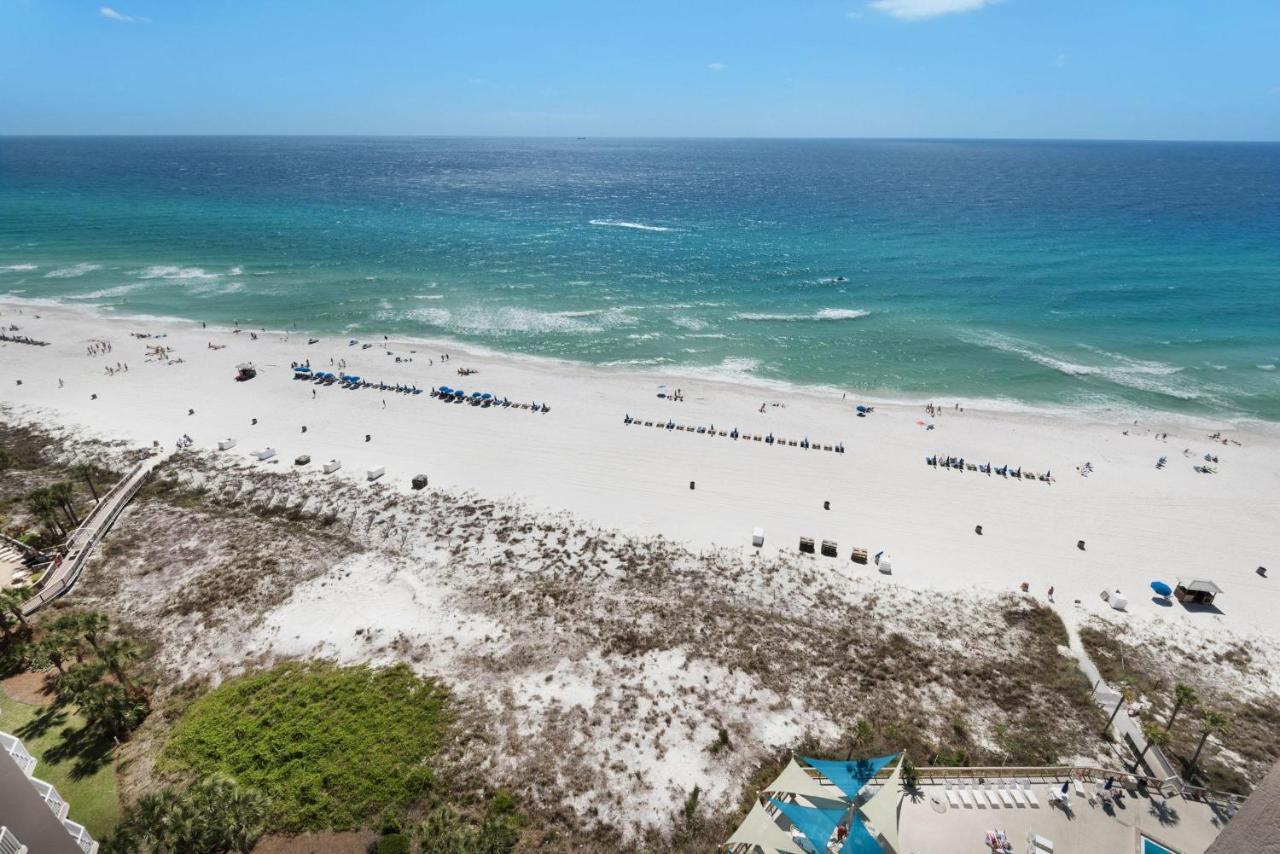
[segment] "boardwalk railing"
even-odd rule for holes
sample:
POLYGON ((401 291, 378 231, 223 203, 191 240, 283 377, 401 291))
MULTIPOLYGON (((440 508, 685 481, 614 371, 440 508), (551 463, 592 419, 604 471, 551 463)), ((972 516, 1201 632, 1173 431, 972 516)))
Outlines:
POLYGON ((66 542, 66 551, 61 561, 47 573, 40 591, 23 605, 24 616, 29 616, 63 595, 74 586, 93 550, 143 484, 147 476, 162 457, 151 457, 137 465, 103 496, 66 542))

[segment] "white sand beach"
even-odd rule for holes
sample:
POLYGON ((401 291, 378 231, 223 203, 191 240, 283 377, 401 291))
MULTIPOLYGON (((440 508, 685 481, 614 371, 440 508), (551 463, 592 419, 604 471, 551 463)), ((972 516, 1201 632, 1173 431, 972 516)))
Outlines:
MULTIPOLYGON (((451 344, 360 342, 332 336, 203 329, 195 322, 120 317, 71 307, 13 301, 0 305, 0 321, 50 345, 0 344, 7 414, 63 435, 172 448, 184 433, 194 441, 180 477, 234 500, 350 513, 347 543, 327 553, 318 539, 278 560, 270 526, 233 527, 211 515, 171 509, 140 510, 125 557, 101 557, 74 594, 87 603, 125 611, 164 641, 160 658, 176 679, 225 676, 258 662, 310 656, 379 664, 406 659, 489 710, 486 726, 511 759, 493 770, 533 799, 547 799, 630 832, 658 826, 695 782, 710 803, 728 807, 765 754, 808 737, 836 740, 872 696, 898 695, 918 677, 922 728, 945 729, 960 714, 981 743, 994 746, 1001 713, 959 691, 964 671, 912 670, 871 684, 843 661, 842 621, 871 620, 857 643, 905 637, 926 650, 916 659, 1001 669, 1011 660, 1035 667, 1026 635, 1007 623, 1022 581, 1041 603, 1054 586, 1054 607, 1070 628, 1101 616, 1131 643, 1185 654, 1220 691, 1263 699, 1280 689, 1272 651, 1280 630, 1274 583, 1254 570, 1274 563, 1280 541, 1280 438, 1267 426, 1105 422, 1048 413, 946 408, 935 418, 916 406, 702 379, 632 373, 465 351, 451 344), (329 370, 330 357, 364 379, 422 386, 419 396, 293 380, 291 361, 329 370), (1224 589, 1216 610, 1191 610, 1152 596, 1150 581, 1209 577, 1224 589), (623 423, 633 417, 844 446, 844 454, 623 423), (442 384, 550 406, 546 413, 439 402, 425 392, 442 384), (933 453, 1053 474, 1052 483, 929 467, 933 453), (799 537, 836 541, 838 558, 796 556, 799 537), (892 555, 892 575, 849 560, 854 547, 892 555), (706 749, 719 727, 731 732, 737 750, 720 756, 706 749), (1103 589, 1124 592, 1129 610, 1114 612, 1099 596, 1103 589), (1253 650, 1254 665, 1237 669, 1232 648, 1253 650), (1206 453, 1219 457, 1215 475, 1194 472, 1206 453), (235 382, 237 364, 254 362, 256 378, 235 382), (822 690, 847 675, 861 690, 822 690), (659 387, 682 391, 683 403, 657 398, 659 387), (278 453, 264 463, 249 454, 266 446, 278 453), (409 483, 420 472, 431 480, 422 494, 409 483), (332 476, 318 471, 332 457, 343 463, 332 476), (364 476, 373 466, 387 469, 374 486, 364 476), (756 527, 766 529, 763 549, 750 545, 756 527), (875 405, 868 417, 856 417, 855 403, 875 405), (85 354, 94 342, 109 342, 109 352, 85 354), (139 544, 152 529, 163 542, 139 544)), ((1057 715, 1060 697, 1001 697, 1036 714, 1057 715)))
POLYGON ((539 510, 566 511, 597 524, 643 535, 661 534, 687 544, 750 547, 752 529, 765 528, 765 550, 795 550, 800 536, 837 542, 840 557, 819 564, 837 576, 877 572, 848 560, 853 546, 891 555, 894 582, 916 588, 1014 590, 1023 580, 1040 597, 1052 586, 1062 615, 1110 611, 1099 591, 1120 590, 1130 599, 1129 614, 1175 633, 1191 628, 1280 636, 1279 581, 1256 574, 1280 554, 1280 436, 1269 427, 1199 424, 1178 420, 1110 423, 1029 412, 956 410, 949 400, 935 419, 918 406, 879 403, 867 418, 855 417, 854 404, 874 401, 684 377, 586 368, 578 365, 466 352, 453 344, 399 343, 328 336, 235 333, 174 320, 132 319, 75 308, 9 301, 1 306, 5 323, 52 346, 0 345, 4 402, 47 424, 62 424, 106 438, 169 446, 186 433, 200 449, 234 437, 236 457, 269 445, 279 453, 263 467, 287 471, 298 454, 310 454, 312 469, 334 457, 344 466, 335 477, 363 479, 368 468, 386 467, 384 482, 409 490, 412 476, 425 472, 432 487, 473 490, 488 498, 516 498, 539 510), (550 413, 444 404, 428 396, 320 386, 293 380, 289 363, 309 359, 315 369, 346 371, 374 381, 483 390, 514 401, 547 403, 550 413), (1154 601, 1149 582, 1207 576, 1223 588, 1217 614, 1154 601), (626 416, 844 446, 844 454, 623 423, 626 416), (929 467, 924 460, 935 453, 1052 474, 1053 483, 929 467), (236 364, 255 362, 258 378, 235 383, 236 364), (1193 471, 1207 452, 1218 457, 1215 475, 1193 471), (682 390, 683 403, 657 398, 659 387, 682 390), (110 341, 110 353, 86 356, 91 341, 110 341), (170 348, 168 360, 146 355, 154 344, 170 348), (1076 470, 1088 461, 1094 469, 1087 478, 1076 470), (1228 444, 1208 438, 1220 429, 1228 444))

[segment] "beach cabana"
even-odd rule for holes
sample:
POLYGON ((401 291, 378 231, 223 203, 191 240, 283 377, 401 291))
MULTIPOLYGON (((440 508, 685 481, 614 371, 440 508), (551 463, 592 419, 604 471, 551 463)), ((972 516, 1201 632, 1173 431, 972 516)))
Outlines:
POLYGON ((1174 597, 1185 604, 1212 604, 1216 596, 1223 591, 1213 581, 1205 579, 1196 579, 1188 580, 1178 579, 1173 592, 1174 597))

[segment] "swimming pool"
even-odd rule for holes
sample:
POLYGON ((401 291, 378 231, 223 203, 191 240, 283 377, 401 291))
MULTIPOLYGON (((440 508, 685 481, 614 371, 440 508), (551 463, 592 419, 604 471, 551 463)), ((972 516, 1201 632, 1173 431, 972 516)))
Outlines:
POLYGON ((1141 837, 1142 846, 1141 844, 1140 854, 1177 854, 1177 852, 1164 846, 1145 835, 1141 837))

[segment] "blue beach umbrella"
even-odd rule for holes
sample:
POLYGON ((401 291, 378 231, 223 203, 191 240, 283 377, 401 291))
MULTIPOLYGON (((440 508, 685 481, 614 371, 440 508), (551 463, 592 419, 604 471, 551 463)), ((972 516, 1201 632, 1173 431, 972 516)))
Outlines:
POLYGON ((1167 597, 1172 593, 1172 589, 1169 585, 1162 581, 1151 581, 1150 587, 1159 596, 1167 597))
POLYGON ((488 400, 494 396, 490 393, 486 392, 480 395, 481 399, 488 400))

